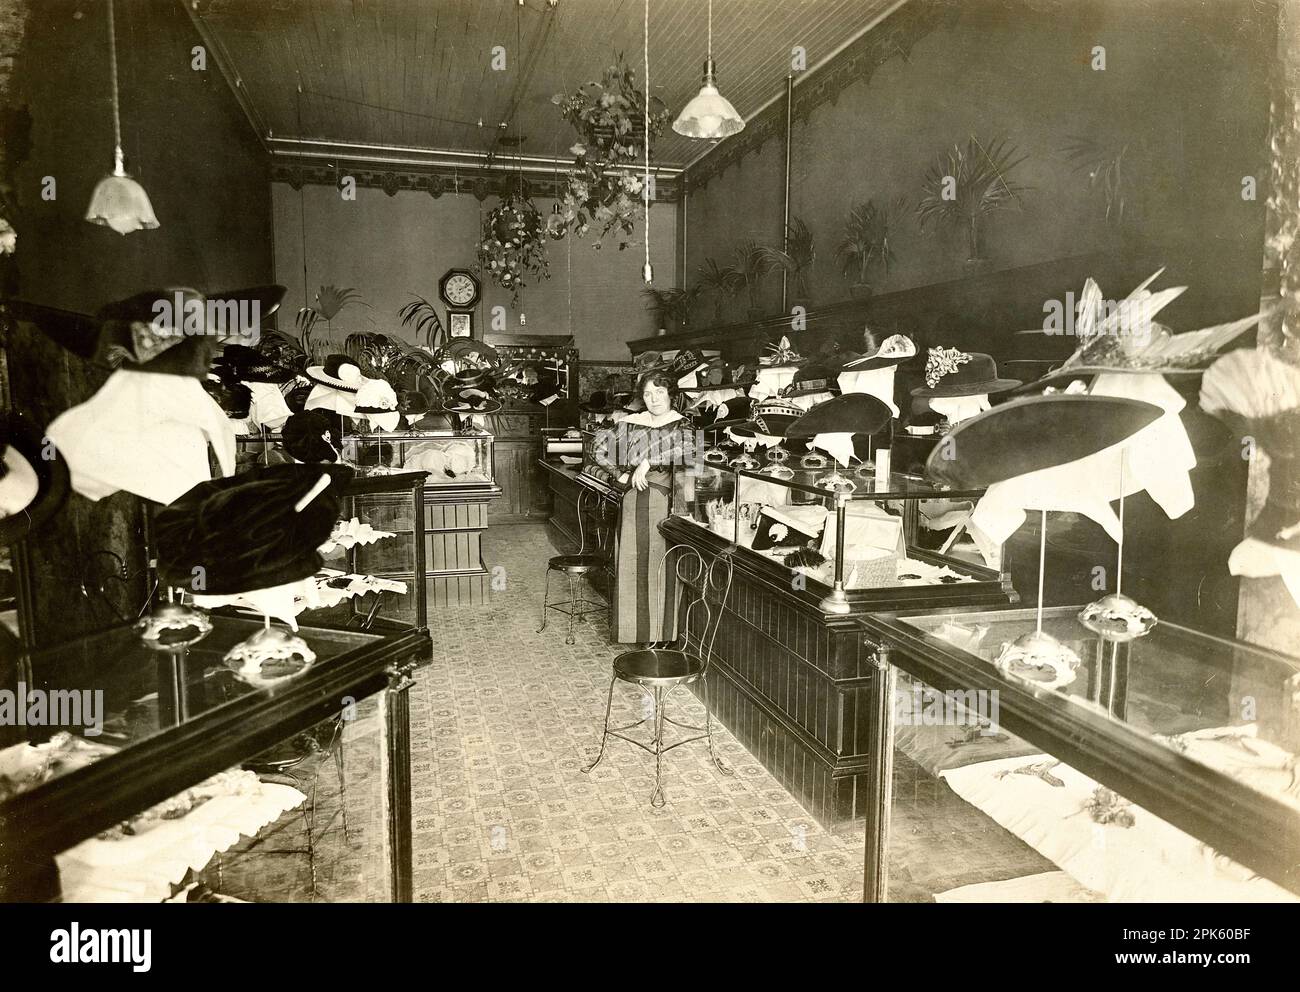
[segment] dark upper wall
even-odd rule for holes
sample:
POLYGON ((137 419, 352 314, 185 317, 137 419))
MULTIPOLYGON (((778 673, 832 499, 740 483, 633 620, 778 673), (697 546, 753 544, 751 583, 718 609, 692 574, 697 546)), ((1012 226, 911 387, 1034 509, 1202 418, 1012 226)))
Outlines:
POLYGON ((93 310, 105 302, 152 286, 185 285, 212 290, 267 281, 272 274, 270 197, 266 157, 209 53, 207 72, 191 70, 191 48, 201 42, 181 4, 172 0, 116 0, 116 10, 123 141, 128 169, 148 191, 161 227, 124 236, 82 220, 95 184, 111 168, 113 143, 105 3, 41 2, 30 22, 18 94, 32 115, 31 152, 17 174, 21 247, 17 256, 20 295, 54 305, 93 310), (57 200, 39 199, 43 176, 57 179, 57 200))
MULTIPOLYGON (((32 301, 87 311, 146 288, 175 284, 213 290, 272 281, 270 187, 262 148, 210 57, 206 73, 191 70, 191 48, 201 42, 181 4, 172 0, 120 0, 116 1, 123 135, 128 168, 147 188, 161 228, 122 236, 83 220, 95 183, 113 166, 106 3, 42 1, 34 7, 19 59, 12 102, 26 107, 31 119, 30 147, 13 177, 18 207, 12 219, 20 237, 7 289, 32 301), (39 193, 44 175, 57 179, 57 199, 43 202, 39 193)), ((139 500, 122 494, 94 503, 75 494, 43 532, 27 540, 36 598, 34 626, 40 641, 60 640, 111 622, 112 612, 76 594, 76 583, 96 549, 115 550, 139 567, 139 500)), ((106 374, 66 354, 28 325, 17 325, 5 340, 13 406, 42 427, 64 410, 89 398, 106 374)), ((142 593, 110 582, 111 595, 134 613, 142 593)))
MULTIPOLYGON (((793 134, 791 214, 807 221, 816 237, 813 297, 819 305, 849 298, 849 287, 833 257, 849 207, 860 202, 904 195, 914 206, 928 165, 946 148, 974 133, 984 140, 1004 135, 1029 157, 1013 176, 1033 188, 1023 196, 1023 208, 994 213, 985 224, 986 253, 994 270, 1123 249, 1170 264, 1164 285, 1189 283, 1191 290, 1165 313, 1180 330, 1248 311, 1258 301, 1267 151, 1267 74, 1276 14, 1243 0, 1113 0, 1080 2, 964 0, 952 5, 904 56, 901 52, 796 122, 793 134), (1106 225, 1104 201, 1061 152, 1071 138, 1086 134, 1130 145, 1124 163, 1138 190, 1128 203, 1143 219, 1126 239, 1106 225), (1242 201, 1241 179, 1248 175, 1261 179, 1259 199, 1242 201), (1088 63, 1093 45, 1106 47, 1106 70, 1094 71, 1088 63)), ((699 185, 705 169, 694 168, 687 225, 690 277, 707 256, 729 261, 732 246, 748 236, 778 244, 781 232, 783 128, 771 140, 699 185)), ((875 273, 877 290, 885 293, 968 276, 963 238, 921 233, 909 214, 896 236, 897 263, 887 278, 875 273)), ((1133 271, 1130 283, 1102 284, 1109 297, 1123 296, 1147 271, 1133 271)), ((779 277, 766 287, 766 307, 773 312, 779 304, 779 277)), ((925 0, 914 0, 893 17, 914 17, 925 0)), ((1077 289, 1087 271, 1080 268, 1059 290, 1077 289)), ((1041 319, 1042 297, 1025 301, 1026 312, 1041 319)), ((731 319, 742 319, 744 296, 730 310, 731 319)), ((795 87, 817 87, 815 75, 795 87)))

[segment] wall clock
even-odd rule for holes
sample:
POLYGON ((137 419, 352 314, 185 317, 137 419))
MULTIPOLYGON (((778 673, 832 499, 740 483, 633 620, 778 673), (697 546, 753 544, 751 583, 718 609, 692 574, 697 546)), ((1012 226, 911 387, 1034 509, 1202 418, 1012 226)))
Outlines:
POLYGON ((472 273, 466 270, 452 268, 439 280, 439 290, 442 300, 449 308, 459 310, 470 310, 476 306, 480 297, 480 283, 472 273))

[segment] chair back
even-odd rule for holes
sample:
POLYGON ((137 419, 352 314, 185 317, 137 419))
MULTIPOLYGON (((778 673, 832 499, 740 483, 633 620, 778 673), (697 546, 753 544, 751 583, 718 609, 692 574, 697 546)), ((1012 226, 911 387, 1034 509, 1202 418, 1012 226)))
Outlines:
POLYGON ((699 652, 706 672, 711 664, 716 640, 733 582, 732 548, 722 551, 706 566, 699 550, 684 544, 679 544, 668 548, 660 562, 657 588, 660 604, 664 590, 663 573, 665 564, 676 555, 672 565, 678 593, 683 587, 693 590, 680 627, 683 646, 688 642, 692 632, 698 629, 699 652))
POLYGON ((577 509, 580 544, 578 554, 585 554, 589 551, 598 554, 609 554, 608 542, 609 528, 607 519, 609 515, 610 501, 594 490, 583 487, 578 492, 577 509), (590 529, 587 525, 587 514, 594 512, 595 518, 590 529), (589 536, 593 543, 589 550, 586 542, 589 536))

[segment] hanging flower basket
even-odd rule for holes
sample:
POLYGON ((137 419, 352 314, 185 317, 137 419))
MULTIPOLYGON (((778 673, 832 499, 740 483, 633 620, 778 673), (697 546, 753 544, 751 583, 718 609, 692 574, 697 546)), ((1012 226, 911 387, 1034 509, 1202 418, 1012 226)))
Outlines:
POLYGON ((550 279, 549 266, 545 251, 545 222, 531 201, 507 197, 485 217, 477 254, 479 271, 512 294, 512 307, 518 307, 519 291, 528 284, 526 280, 539 276, 550 279))
MULTIPOLYGON (((635 223, 644 209, 644 166, 646 133, 645 96, 637 89, 632 69, 618 55, 614 65, 606 69, 600 81, 589 81, 572 94, 558 94, 552 98, 564 119, 574 127, 579 139, 569 150, 574 156, 574 168, 569 172, 560 204, 564 228, 583 238, 594 225, 598 230, 597 249, 604 237, 617 232, 620 251, 630 246, 635 223)), ((660 100, 654 99, 648 123, 651 141, 663 133, 670 115, 660 100)))

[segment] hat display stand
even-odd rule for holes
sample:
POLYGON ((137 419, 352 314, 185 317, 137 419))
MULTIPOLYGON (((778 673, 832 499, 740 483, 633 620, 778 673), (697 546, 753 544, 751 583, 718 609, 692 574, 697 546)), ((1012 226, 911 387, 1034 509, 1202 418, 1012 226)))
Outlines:
POLYGON ((1047 518, 1048 511, 1042 509, 1041 515, 1037 602, 1035 630, 1025 634, 1004 645, 993 663, 998 671, 1007 676, 1030 682, 1046 689, 1064 688, 1075 680, 1081 661, 1075 652, 1043 629, 1047 518))
POLYGON ((761 469, 763 474, 782 480, 789 480, 794 478, 794 472, 786 464, 790 457, 789 452, 779 446, 767 448, 766 455, 767 465, 761 469))
POLYGON ((1121 449, 1119 475, 1119 536, 1117 544, 1116 588, 1114 594, 1107 595, 1085 607, 1079 614, 1080 623, 1105 641, 1118 644, 1127 643, 1150 632, 1157 622, 1155 615, 1148 609, 1122 593, 1122 572, 1123 566, 1125 497, 1124 492, 1124 453, 1121 449))
POLYGON ((198 642, 212 630, 212 623, 205 613, 191 606, 176 602, 174 588, 168 585, 166 601, 155 605, 148 615, 142 618, 136 626, 141 642, 148 649, 163 652, 176 652, 198 642))
POLYGON ((223 663, 242 681, 259 689, 274 686, 300 675, 316 661, 316 654, 301 637, 284 629, 271 626, 270 616, 263 613, 263 628, 248 638, 232 647, 223 657, 223 663))

